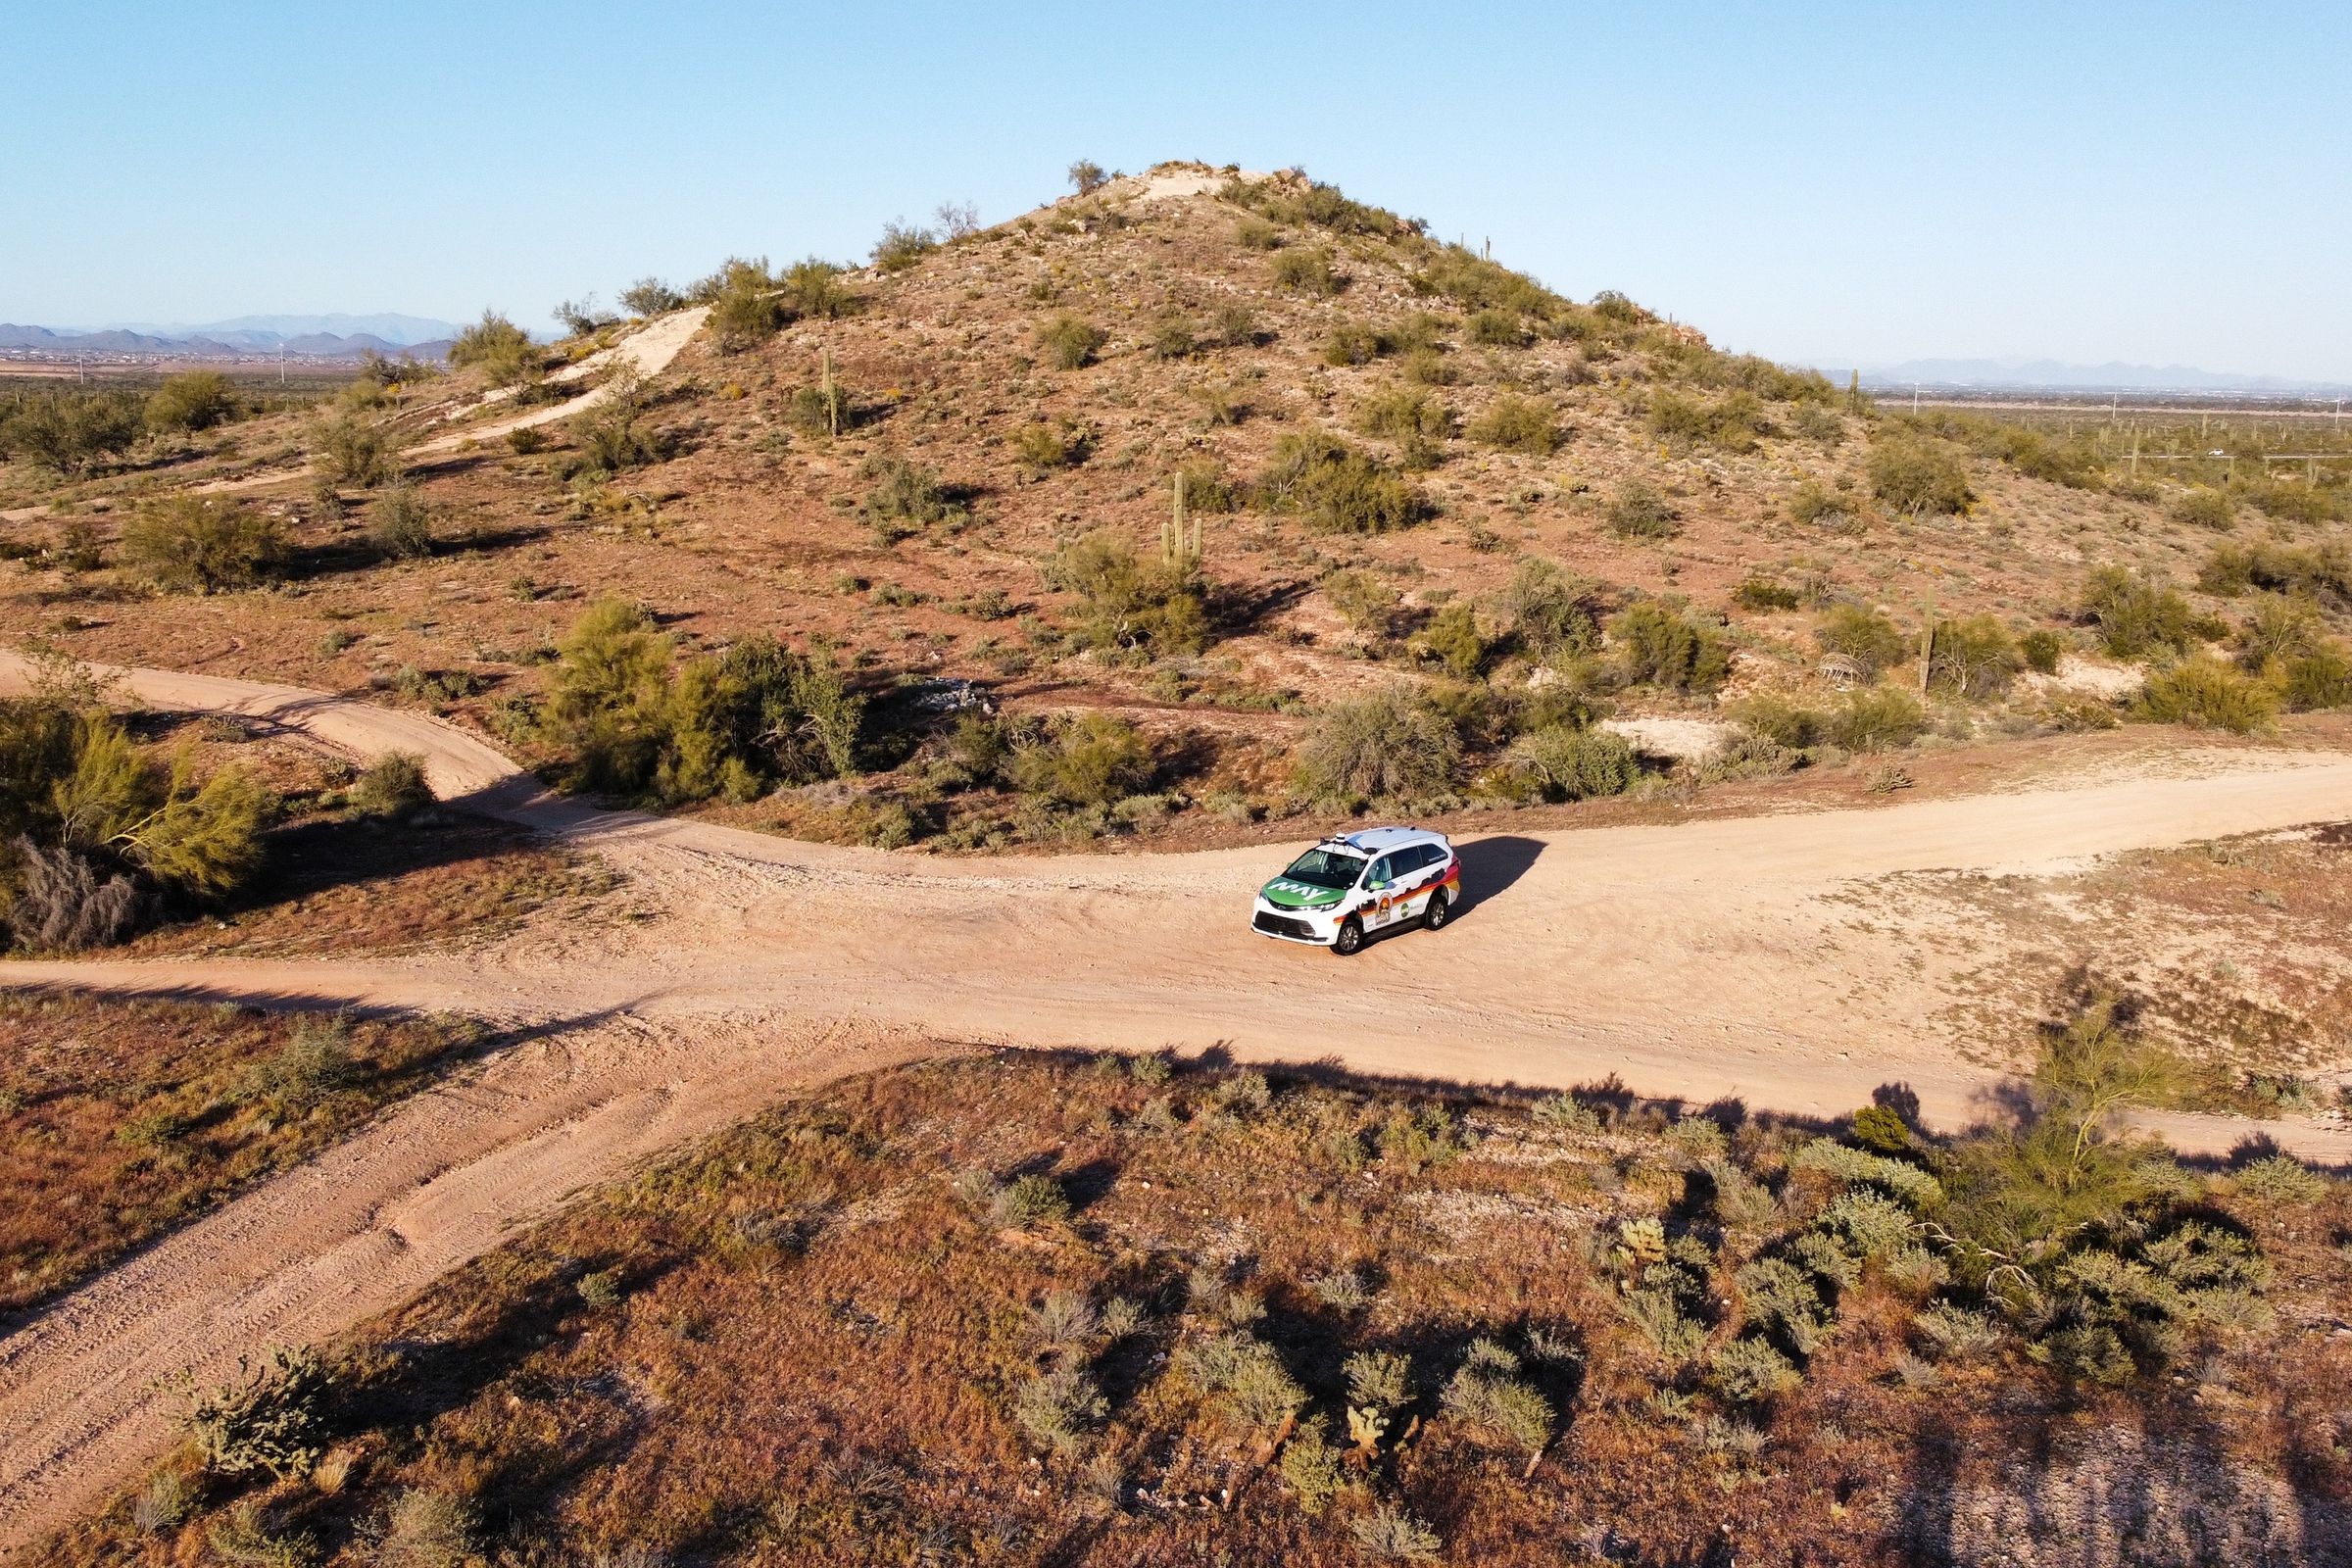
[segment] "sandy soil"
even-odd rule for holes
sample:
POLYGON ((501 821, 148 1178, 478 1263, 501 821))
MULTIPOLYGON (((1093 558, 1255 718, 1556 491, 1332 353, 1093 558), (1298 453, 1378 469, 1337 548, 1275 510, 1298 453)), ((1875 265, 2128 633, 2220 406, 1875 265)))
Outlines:
MULTIPOLYGON (((330 1335, 495 1242, 506 1226, 654 1149, 724 1123, 791 1084, 918 1053, 938 1039, 1088 1049, 1221 1048, 1235 1056, 1460 1082, 1564 1086, 1617 1074, 1640 1093, 1833 1116, 1896 1086, 1944 1127, 1982 1115, 2005 1080, 1964 1059, 1945 1013, 1966 973, 1995 956, 1998 934, 1947 928, 1953 917, 1853 893, 1896 874, 2052 875, 2100 856, 2352 815, 2352 758, 2319 753, 2215 751, 2165 775, 1842 811, 1465 839, 1465 917, 1442 935, 1406 933, 1346 962, 1250 934, 1246 901, 1271 865, 1267 850, 963 861, 802 844, 705 823, 598 810, 550 797, 491 746, 436 719, 294 688, 134 669, 123 683, 147 707, 232 710, 356 758, 415 750, 444 798, 612 857, 667 911, 629 930, 533 935, 486 953, 366 960, 167 960, 6 964, 0 985, 80 985, 138 995, 467 1010, 524 1035, 470 1083, 420 1098, 318 1162, 261 1190, 74 1296, 0 1346, 0 1550, 67 1517, 155 1448, 174 1401, 154 1384, 184 1371, 213 1377, 257 1343, 330 1335)), ((2352 1159, 2352 1132, 2280 1122, 2261 1130, 2315 1158, 2352 1159)), ((2185 1151, 2224 1151, 2255 1124, 2180 1116, 2161 1126, 2185 1151)))

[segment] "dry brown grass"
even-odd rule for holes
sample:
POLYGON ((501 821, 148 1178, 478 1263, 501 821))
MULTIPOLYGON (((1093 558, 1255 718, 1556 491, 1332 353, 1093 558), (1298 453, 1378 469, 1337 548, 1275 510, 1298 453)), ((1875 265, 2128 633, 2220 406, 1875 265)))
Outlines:
POLYGON ((251 1007, 0 994, 0 1321, 53 1297, 80 1278, 265 1176, 288 1168, 336 1142, 380 1106, 415 1090, 472 1048, 476 1032, 458 1021, 337 1021, 316 1014, 270 1014, 251 1007))
MULTIPOLYGON (((2269 1213, 2217 1186, 2215 1201, 2250 1220, 2275 1266, 2271 1323, 2214 1342, 2190 1378, 2108 1392, 2066 1391, 2009 1343, 1977 1358, 1915 1360, 1914 1298, 1874 1273, 1839 1302, 1839 1328, 1795 1391, 1755 1423, 1726 1415, 1660 1361, 1615 1306, 1614 1227, 1642 1215, 1687 1223, 1693 1162, 1709 1145, 1638 1106, 1594 1130, 1502 1106, 1360 1087, 1258 1086, 1250 1075, 1187 1070, 1155 1083, 1124 1067, 1007 1054, 904 1069, 846 1082, 598 1197, 458 1274, 355 1338, 331 1424, 333 1487, 296 1480, 242 1493, 273 1530, 314 1533, 336 1564, 368 1560, 364 1529, 415 1491, 470 1501, 484 1550, 520 1563, 639 1548, 658 1560, 775 1564, 939 1559, 1021 1563, 1358 1562, 1349 1525, 1385 1502, 1436 1530, 1450 1561, 1506 1564, 1584 1560, 1898 1563, 1978 1561, 1994 1540, 2021 1564, 2318 1560, 2352 1541, 2345 1428, 2324 1393, 2352 1379, 2352 1342, 2321 1332, 2352 1292, 2351 1205, 2340 1183, 2317 1206, 2269 1213), (1267 1347, 1345 1444, 1343 1360, 1372 1348, 1412 1357, 1410 1403, 1368 1467, 1343 1466, 1339 1495, 1311 1515, 1240 1397, 1202 1394, 1193 1353, 1237 1323, 1267 1347), (1559 1416, 1552 1445, 1533 1465, 1443 1407, 1437 1394, 1481 1335, 1510 1346, 1559 1416), (1015 1391, 1044 1368, 1085 1365, 1108 1403, 1105 1423, 1069 1452, 1037 1452, 1012 1416, 1015 1391), (1051 1176, 1075 1203, 1069 1219, 1000 1232, 971 1171, 1051 1176), (1123 1334, 1046 1302, 1055 1291, 1141 1309, 1123 1334), (2200 1530, 2237 1554, 2222 1560, 2163 1547, 2200 1530), (1356 1292, 1316 1284, 1352 1269, 1356 1292)), ((237 1487, 198 1480, 199 1509, 141 1547, 123 1503, 54 1550, 59 1563, 183 1555, 241 1499, 237 1487)), ((1729 1152, 1770 1182, 1801 1130, 1739 1127, 1729 1152)), ((1802 1181, 1724 1239, 1739 1256, 1803 1213, 1802 1181)))

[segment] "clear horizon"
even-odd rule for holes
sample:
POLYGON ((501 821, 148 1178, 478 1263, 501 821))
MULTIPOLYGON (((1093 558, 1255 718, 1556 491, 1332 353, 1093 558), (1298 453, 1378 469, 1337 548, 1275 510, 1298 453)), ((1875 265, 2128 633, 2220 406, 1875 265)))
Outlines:
POLYGON ((638 275, 699 276, 729 253, 862 258, 883 223, 969 200, 994 223, 1054 197, 1074 157, 1133 171, 1176 157, 1308 172, 1476 244, 1577 297, 1618 287, 1735 349, 1838 366, 1955 359, 2120 363, 2352 383, 2352 323, 2337 278, 2352 231, 2352 128, 2337 110, 2352 11, 2281 4, 2250 18, 2184 6, 2079 7, 2056 31, 2044 11, 2007 3, 1926 20, 1849 4, 1774 17, 1727 7, 1490 7, 1463 14, 1384 5, 1194 8, 1182 29, 1163 17, 1046 4, 1009 18, 927 5, 875 6, 850 16, 811 8, 419 5, 381 15, 256 4, 226 19, 128 4, 24 15, 12 29, 20 66, 4 116, 20 222, 0 260, 0 318, 29 324, 212 321, 252 315, 405 314, 463 321, 491 307, 542 327, 558 300, 593 292, 607 302, 638 275))

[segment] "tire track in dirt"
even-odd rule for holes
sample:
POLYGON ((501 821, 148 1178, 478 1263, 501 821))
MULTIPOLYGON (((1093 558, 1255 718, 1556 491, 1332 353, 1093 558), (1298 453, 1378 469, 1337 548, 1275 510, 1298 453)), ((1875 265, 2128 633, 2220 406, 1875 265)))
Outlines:
MULTIPOLYGON (((1243 914, 1266 851, 956 861, 799 843, 710 824, 596 809, 551 796, 488 743, 434 718, 296 688, 146 670, 113 672, 148 707, 230 712, 357 759, 413 750, 444 798, 612 858, 658 894, 664 912, 648 926, 529 937, 483 953, 377 959, 110 961, 0 964, 0 983, 295 1004, 460 1008, 534 1032, 467 1078, 407 1102, 366 1132, 98 1278, 0 1344, 0 1550, 73 1516, 159 1445, 170 1405, 152 1382, 186 1372, 213 1379, 268 1338, 316 1340, 393 1304, 577 1185, 735 1118, 791 1085, 922 1054, 933 1039, 1078 1049, 1221 1046, 1243 1059, 1315 1062, 1397 1077, 1561 1087, 1618 1072, 1638 1092, 1816 1114, 1842 1114, 1882 1085, 1905 1085, 1934 1123, 1966 1122, 2004 1079, 1962 1058, 1935 1007, 1984 935, 1926 929, 1933 916, 1858 914, 1849 891, 1894 872, 2057 873, 2095 857, 2352 815, 2352 759, 2327 754, 2201 754, 2197 772, 1848 811, 1464 839, 1471 902, 1445 936, 1379 943, 1346 964, 1253 936, 1243 914)), ((2352 1135, 2306 1123, 2263 1129, 2310 1156, 2352 1159, 2352 1135)), ((2171 1117, 2162 1128, 2186 1150, 2226 1149, 2253 1124, 2171 1117)), ((26 667, 0 653, 0 682, 26 667)))

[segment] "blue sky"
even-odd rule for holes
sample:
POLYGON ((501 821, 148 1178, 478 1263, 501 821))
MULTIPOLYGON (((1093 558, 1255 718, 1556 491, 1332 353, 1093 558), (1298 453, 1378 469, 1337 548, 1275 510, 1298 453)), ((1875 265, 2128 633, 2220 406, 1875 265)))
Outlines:
POLYGON ((258 312, 396 310, 460 318, 495 305, 535 323, 558 299, 654 274, 698 275, 727 253, 862 255, 884 220, 969 199, 994 222, 1054 195, 1073 157, 1132 170, 1175 156, 1308 172, 1475 242, 1578 297, 1615 286, 1740 350, 1864 365, 1925 355, 2114 359, 2352 381, 2352 115, 2346 112, 2352 7, 2312 5, 543 5, 0 4, 1 318, 49 324, 206 319, 258 312))

